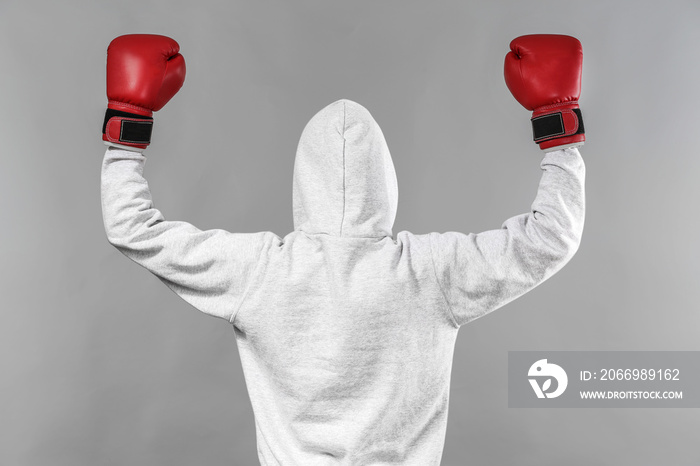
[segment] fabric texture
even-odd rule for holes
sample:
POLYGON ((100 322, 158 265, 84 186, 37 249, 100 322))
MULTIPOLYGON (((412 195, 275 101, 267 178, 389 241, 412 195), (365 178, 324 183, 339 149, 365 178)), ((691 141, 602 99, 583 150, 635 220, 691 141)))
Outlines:
POLYGON ((305 127, 298 146, 293 173, 293 231, 282 238, 271 232, 233 233, 218 229, 203 231, 184 221, 167 221, 154 206, 143 172, 146 158, 142 153, 111 148, 103 156, 101 187, 104 224, 109 242, 125 255, 154 274, 184 300, 202 312, 228 321, 234 333, 255 418, 258 455, 262 465, 440 465, 445 440, 453 353, 459 328, 533 289, 564 266, 578 249, 584 225, 584 162, 577 148, 544 153, 540 184, 530 212, 507 219, 500 228, 476 234, 455 232, 416 234, 404 230, 394 235, 392 230, 399 200, 395 169, 383 133, 365 107, 343 98, 320 110, 305 127))

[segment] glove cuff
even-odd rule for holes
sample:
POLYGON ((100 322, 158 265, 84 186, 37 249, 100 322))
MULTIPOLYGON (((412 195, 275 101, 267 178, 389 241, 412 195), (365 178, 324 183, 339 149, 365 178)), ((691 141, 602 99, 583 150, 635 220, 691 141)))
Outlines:
POLYGON ((149 115, 145 115, 112 108, 110 104, 106 111, 102 129, 103 137, 103 141, 143 149, 147 148, 150 142, 153 124, 152 112, 148 111, 149 115))
POLYGON ((548 147, 542 148, 543 152, 547 153, 549 152, 566 149, 571 149, 578 148, 584 145, 584 142, 577 142, 563 143, 559 140, 556 141, 559 145, 548 147))
POLYGON ((544 106, 534 109, 531 120, 533 129, 533 140, 540 145, 541 150, 564 144, 585 142, 585 131, 581 112, 577 101, 571 101, 544 106))

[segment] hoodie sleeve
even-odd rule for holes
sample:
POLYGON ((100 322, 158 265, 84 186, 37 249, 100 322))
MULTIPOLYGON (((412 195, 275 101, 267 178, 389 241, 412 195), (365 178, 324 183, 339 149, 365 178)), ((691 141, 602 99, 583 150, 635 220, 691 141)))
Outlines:
POLYGON ((231 321, 243 299, 249 280, 259 264, 263 252, 277 237, 273 232, 242 233, 232 233, 219 229, 201 231, 189 223, 178 221, 166 221, 160 211, 154 208, 148 184, 143 175, 146 157, 138 152, 108 148, 103 161, 101 176, 101 196, 103 219, 108 241, 122 253, 154 274, 173 291, 187 302, 204 313, 231 321))
POLYGON ((454 318, 454 322, 458 327, 501 307, 539 285, 559 270, 572 258, 579 246, 583 230, 585 210, 585 165, 577 148, 547 152, 540 163, 543 171, 538 191, 530 212, 510 218, 503 223, 501 229, 487 231, 476 234, 465 234, 457 232, 430 233, 431 251, 437 279, 454 318))

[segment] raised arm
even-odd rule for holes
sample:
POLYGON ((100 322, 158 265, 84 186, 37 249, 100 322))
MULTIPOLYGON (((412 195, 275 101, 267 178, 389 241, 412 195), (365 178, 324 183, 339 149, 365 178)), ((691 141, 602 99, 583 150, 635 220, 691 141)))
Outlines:
POLYGON ((161 109, 183 85, 185 74, 185 64, 176 41, 164 36, 137 34, 117 37, 109 46, 107 61, 107 94, 109 101, 103 127, 103 139, 109 147, 104 156, 101 175, 101 195, 104 226, 109 242, 125 255, 151 272, 186 301, 202 312, 231 321, 243 299, 247 285, 266 257, 263 252, 279 238, 271 232, 245 233, 230 233, 219 229, 203 231, 186 222, 165 220, 161 212, 154 208, 148 184, 143 175, 146 158, 142 153, 150 143, 153 112, 161 109))
POLYGON ((267 256, 263 253, 278 239, 272 232, 232 233, 219 229, 202 231, 187 222, 165 220, 162 213, 154 207, 148 184, 143 173, 146 158, 138 152, 109 148, 105 154, 101 174, 101 192, 103 219, 108 241, 122 253, 154 274, 173 291, 194 307, 207 314, 226 319, 230 321, 241 303, 249 280, 267 256))
POLYGON ((572 258, 580 243, 584 224, 585 206, 584 182, 585 178, 585 166, 579 151, 575 148, 547 152, 541 162, 543 172, 536 197, 530 212, 510 218, 504 222, 501 228, 476 234, 467 234, 456 232, 430 233, 432 253, 437 277, 452 313, 457 326, 463 325, 504 305, 534 288, 558 271, 572 258))
POLYGON ((563 267, 578 249, 583 231, 585 211, 585 166, 578 149, 585 141, 583 121, 578 102, 580 94, 583 51, 580 42, 573 37, 560 35, 528 35, 514 39, 505 60, 504 72, 506 83, 517 101, 533 113, 531 118, 534 140, 545 153, 541 163, 543 172, 536 197, 529 212, 506 220, 500 229, 474 234, 451 232, 430 234, 433 261, 437 278, 457 326, 461 326, 502 306, 537 286, 563 267))

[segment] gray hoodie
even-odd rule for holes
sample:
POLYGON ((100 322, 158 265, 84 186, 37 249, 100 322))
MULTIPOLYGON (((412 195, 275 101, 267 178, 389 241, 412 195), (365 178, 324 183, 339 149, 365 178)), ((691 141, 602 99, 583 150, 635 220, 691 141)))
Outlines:
POLYGON ((546 280, 568 262, 579 246, 584 220, 584 163, 577 149, 558 150, 544 154, 538 192, 529 212, 507 219, 500 228, 476 234, 455 232, 416 234, 406 231, 392 235, 398 200, 397 180, 392 160, 381 129, 365 107, 343 98, 322 109, 306 125, 298 145, 293 176, 294 231, 281 238, 272 232, 232 233, 219 229, 203 231, 184 221, 167 221, 155 207, 143 172, 146 159, 141 153, 109 148, 104 157, 101 189, 104 224, 109 242, 130 259, 143 266, 197 310, 226 320, 233 327, 255 420, 258 453, 261 465, 440 465, 447 425, 452 357, 459 328, 517 298, 546 280))

